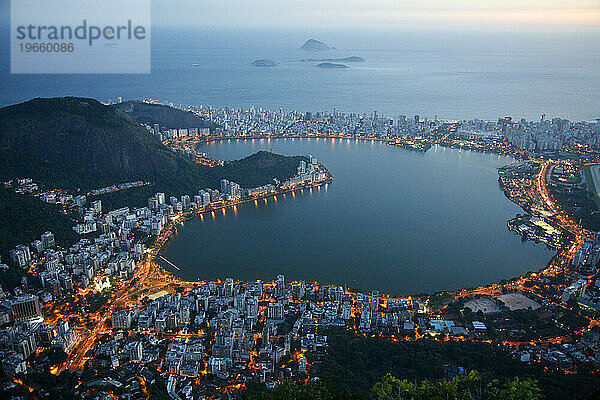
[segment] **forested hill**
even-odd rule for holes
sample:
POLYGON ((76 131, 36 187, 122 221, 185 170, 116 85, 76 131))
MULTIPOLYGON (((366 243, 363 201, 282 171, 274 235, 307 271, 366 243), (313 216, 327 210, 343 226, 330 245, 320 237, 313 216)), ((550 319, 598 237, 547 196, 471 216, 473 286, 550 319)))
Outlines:
MULTIPOLYGON (((49 230, 54 233, 56 242, 60 245, 66 247, 77 241, 79 237, 72 228, 74 222, 70 217, 62 213, 58 206, 45 203, 32 196, 21 194, 17 194, 0 186, 0 256, 3 263, 11 265, 12 263, 9 257, 9 251, 19 244, 29 245, 33 241, 39 238, 42 233, 49 230)), ((0 284, 4 289, 8 289, 19 284, 21 276, 25 275, 25 271, 17 268, 12 268, 8 271, 4 270, 0 271, 0 284)))
MULTIPOLYGON (((263 152, 213 168, 195 163, 167 148, 130 115, 116 108, 103 105, 94 99, 67 97, 68 98, 37 99, 0 109, 0 182, 18 178, 31 178, 43 188, 59 188, 68 190, 74 195, 98 188, 141 179, 153 184, 93 197, 89 200, 101 199, 105 210, 126 206, 137 207, 146 205, 148 197, 157 192, 163 192, 170 196, 193 195, 203 188, 219 188, 221 179, 229 179, 247 188, 272 183, 274 178, 284 180, 294 175, 302 156, 289 157, 263 152)), ((0 255, 7 262, 7 252, 18 244, 29 244, 47 230, 55 232, 58 241, 66 245, 78 239, 71 229, 73 223, 55 207, 28 195, 18 195, 3 189, 0 198, 0 221, 2 221, 0 255)))
POLYGON ((157 192, 163 192, 169 195, 180 196, 184 194, 194 195, 201 189, 208 188, 219 189, 221 179, 226 179, 236 182, 246 188, 261 186, 273 182, 273 177, 282 181, 294 175, 301 160, 308 160, 303 156, 284 156, 264 151, 260 151, 245 158, 229 162, 222 166, 212 168, 202 165, 194 164, 190 167, 190 162, 184 159, 178 161, 181 165, 177 173, 173 174, 163 173, 158 173, 147 179, 154 184, 99 196, 105 206, 110 209, 128 205, 140 206, 146 204, 148 197, 157 192))
POLYGON ((115 104, 114 107, 129 114, 141 123, 145 123, 151 126, 155 124, 159 124, 161 128, 174 129, 187 128, 208 128, 213 131, 220 126, 209 121, 190 112, 181 110, 171 107, 158 104, 147 103, 140 101, 126 101, 126 102, 115 104))
POLYGON ((93 99, 68 97, 68 98, 37 99, 0 109, 0 181, 21 177, 31 177, 35 182, 48 186, 75 190, 79 189, 84 193, 91 189, 139 179, 152 182, 153 186, 146 186, 141 190, 131 189, 129 194, 140 194, 133 197, 131 205, 143 205, 151 192, 162 191, 171 195, 194 194, 200 189, 208 187, 218 188, 220 180, 224 178, 234 180, 244 187, 258 186, 271 182, 273 178, 284 179, 293 176, 300 159, 261 152, 243 160, 229 163, 222 167, 212 168, 194 163, 167 148, 130 115, 112 106, 106 106, 93 99))
POLYGON ((186 168, 191 168, 175 154, 164 146, 129 115, 114 108, 102 105, 94 99, 76 98, 60 98, 38 99, 0 109, 0 179, 4 180, 19 177, 31 177, 37 182, 60 187, 89 189, 129 179, 149 177, 156 173, 175 174, 186 168))

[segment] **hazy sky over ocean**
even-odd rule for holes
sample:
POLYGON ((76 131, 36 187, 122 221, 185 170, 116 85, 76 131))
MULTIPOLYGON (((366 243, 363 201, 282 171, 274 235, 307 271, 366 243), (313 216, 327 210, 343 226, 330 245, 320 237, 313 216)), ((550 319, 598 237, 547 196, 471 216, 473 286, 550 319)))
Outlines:
POLYGON ((203 0, 153 0, 153 20, 156 25, 177 24, 215 26, 238 26, 341 28, 376 29, 407 28, 467 29, 499 30, 515 28, 552 30, 557 29, 587 29, 600 27, 600 0, 392 0, 229 0, 225 1, 203 0))
MULTIPOLYGON (((324 29, 329 28, 356 29, 360 30, 379 29, 469 30, 490 31, 536 30, 547 31, 600 30, 600 0, 312 0, 150 0, 152 4, 152 20, 155 25, 193 25, 203 27, 244 27, 324 29)), ((11 0, 0 0, 0 24, 7 24, 11 0)))

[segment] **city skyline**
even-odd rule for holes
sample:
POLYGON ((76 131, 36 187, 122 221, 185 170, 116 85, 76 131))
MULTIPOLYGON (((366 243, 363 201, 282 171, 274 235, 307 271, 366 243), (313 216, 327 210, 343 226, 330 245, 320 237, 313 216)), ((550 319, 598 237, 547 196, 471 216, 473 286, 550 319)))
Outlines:
POLYGON ((229 0, 0 0, 0 141, 0 398, 10 400, 507 400, 600 400, 600 0, 229 0))

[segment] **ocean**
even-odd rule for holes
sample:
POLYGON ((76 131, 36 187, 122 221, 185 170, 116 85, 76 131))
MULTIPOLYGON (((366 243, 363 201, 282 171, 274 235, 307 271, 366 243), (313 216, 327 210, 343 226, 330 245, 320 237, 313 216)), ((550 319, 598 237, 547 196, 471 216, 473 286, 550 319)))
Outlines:
POLYGON ((91 75, 73 74, 10 75, 7 30, 5 26, 0 32, 0 105, 4 106, 37 97, 70 96, 94 97, 100 100, 149 98, 181 104, 238 107, 246 106, 317 112, 338 109, 342 112, 370 113, 374 111, 389 116, 417 114, 424 118, 457 119, 479 118, 493 120, 505 115, 536 120, 540 113, 576 120, 592 120, 600 116, 600 33, 478 32, 392 31, 388 32, 324 30, 317 32, 290 30, 225 29, 157 27, 152 30, 152 73, 144 75, 91 75), (356 55, 365 59, 365 63, 347 63, 350 69, 320 69, 313 63, 302 63, 297 60, 308 58, 341 58, 356 55), (326 52, 305 52, 298 48, 311 36, 337 48, 326 52), (250 65, 253 60, 269 58, 281 63, 275 67, 255 67, 250 65))

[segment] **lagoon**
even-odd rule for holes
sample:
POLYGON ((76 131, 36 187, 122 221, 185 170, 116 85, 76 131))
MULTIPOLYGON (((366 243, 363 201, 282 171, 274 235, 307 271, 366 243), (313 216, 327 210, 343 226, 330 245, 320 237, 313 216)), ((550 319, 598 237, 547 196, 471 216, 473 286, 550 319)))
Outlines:
POLYGON ((226 140, 203 145, 199 150, 216 159, 239 159, 260 150, 268 150, 287 155, 314 155, 330 169, 334 181, 326 186, 247 204, 202 219, 196 218, 186 223, 163 249, 162 255, 182 269, 174 272, 186 279, 214 280, 229 277, 241 280, 271 280, 283 273, 287 279, 316 281, 393 294, 413 294, 456 289, 495 282, 542 268, 553 255, 544 245, 525 242, 507 229, 506 222, 521 210, 504 196, 498 185, 497 169, 513 161, 510 157, 478 153, 435 146, 425 154, 390 146, 379 142, 316 138, 280 139, 226 140))

